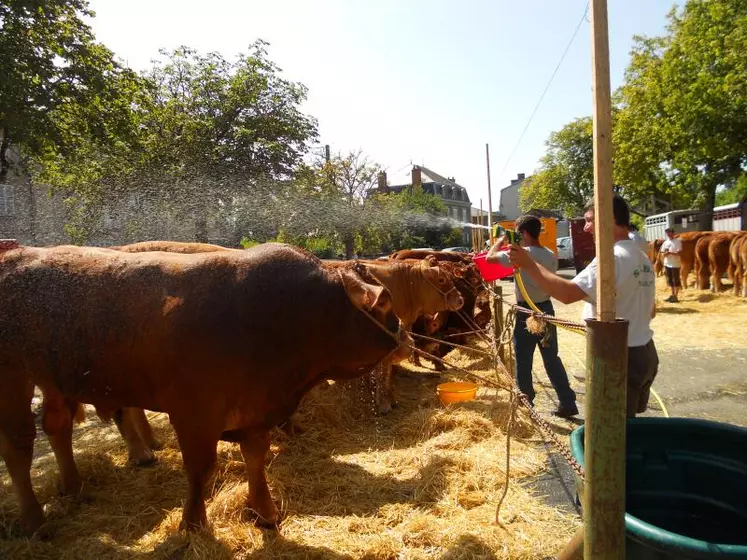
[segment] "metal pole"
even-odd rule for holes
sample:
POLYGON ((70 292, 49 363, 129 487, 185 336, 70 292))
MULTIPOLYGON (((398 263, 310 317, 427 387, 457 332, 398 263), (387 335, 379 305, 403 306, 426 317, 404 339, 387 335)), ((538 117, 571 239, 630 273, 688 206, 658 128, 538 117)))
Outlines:
POLYGON ((488 221, 490 245, 492 246, 493 242, 493 232, 492 221, 493 217, 492 202, 492 191, 491 184, 490 165, 489 146, 486 142, 486 158, 487 174, 488 196, 488 221))
POLYGON ((595 235, 597 266, 597 318, 588 320, 585 423, 585 461, 586 481, 583 494, 584 514, 584 559, 624 560, 625 556, 625 439, 626 417, 627 321, 615 321, 615 267, 613 249, 614 237, 611 141, 611 103, 607 6, 606 0, 591 0, 592 66, 594 102, 593 113, 595 235))
POLYGON ((324 148, 325 148, 325 160, 328 164, 330 161, 330 145, 326 144, 324 148))

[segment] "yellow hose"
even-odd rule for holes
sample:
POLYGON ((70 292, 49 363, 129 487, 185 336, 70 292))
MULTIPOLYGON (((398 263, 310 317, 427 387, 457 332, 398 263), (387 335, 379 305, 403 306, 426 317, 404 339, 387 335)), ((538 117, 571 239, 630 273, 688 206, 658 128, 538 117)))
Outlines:
MULTIPOLYGON (((525 302, 527 303, 532 310, 538 313, 543 313, 529 297, 526 291, 520 271, 515 268, 514 273, 517 284, 525 302)), ((651 387, 650 391, 660 406, 665 417, 669 418, 670 417, 667 409, 663 401, 655 390, 651 387)), ((562 324, 555 325, 561 327, 578 334, 583 334, 581 331, 562 324)), ((574 357, 581 363, 582 363, 585 369, 585 363, 573 352, 574 357)))

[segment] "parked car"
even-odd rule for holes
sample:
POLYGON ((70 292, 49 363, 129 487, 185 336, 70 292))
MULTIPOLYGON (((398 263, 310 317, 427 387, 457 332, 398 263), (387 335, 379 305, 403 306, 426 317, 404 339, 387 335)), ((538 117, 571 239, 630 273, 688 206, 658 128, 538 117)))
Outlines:
POLYGON ((564 267, 573 266, 574 261, 573 244, 571 237, 562 237, 557 239, 558 261, 559 267, 564 267))
POLYGON ((457 247, 451 247, 445 248, 441 251, 448 252, 457 252, 470 253, 472 249, 464 246, 459 246, 457 247))

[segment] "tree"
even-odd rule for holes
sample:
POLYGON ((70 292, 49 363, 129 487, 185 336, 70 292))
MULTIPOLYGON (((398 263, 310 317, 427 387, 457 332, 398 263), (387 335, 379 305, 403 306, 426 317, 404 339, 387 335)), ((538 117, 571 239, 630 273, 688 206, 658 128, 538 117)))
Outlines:
POLYGON ((26 157, 42 159, 42 163, 61 158, 77 158, 81 144, 95 142, 104 154, 135 132, 132 119, 132 106, 141 82, 134 73, 118 64, 110 50, 95 41, 90 28, 83 21, 83 16, 93 16, 86 0, 7 0, 0 4, 0 125, 0 182, 6 178, 11 164, 7 155, 10 145, 16 145, 26 157))
POLYGON ((584 117, 575 120, 565 126, 560 130, 551 134, 547 142, 547 152, 541 159, 539 170, 520 188, 520 206, 523 212, 534 208, 557 209, 568 215, 574 215, 583 210, 586 201, 594 194, 592 123, 591 117, 584 117))
POLYGON ((202 241, 207 239, 207 217, 215 214, 222 206, 230 213, 235 199, 258 181, 289 179, 317 132, 315 119, 302 113, 299 106, 306 99, 307 89, 302 85, 282 78, 278 67, 267 58, 266 42, 258 41, 251 46, 248 54, 242 54, 234 61, 228 61, 217 53, 202 54, 184 46, 171 52, 162 51, 166 61, 156 63, 152 71, 146 75, 154 90, 152 109, 142 123, 146 132, 144 144, 148 157, 142 169, 143 175, 152 184, 152 177, 162 176, 156 196, 184 200, 184 211, 196 220, 195 238, 202 241))
POLYGON ((162 223, 194 223, 193 239, 207 241, 208 220, 221 223, 230 231, 231 243, 238 244, 240 237, 235 227, 237 208, 246 207, 245 200, 257 201, 252 193, 255 189, 268 196, 268 186, 290 179, 316 133, 316 120, 300 112, 300 106, 308 93, 304 86, 281 77, 279 68, 267 58, 266 43, 257 40, 248 51, 230 62, 217 53, 201 54, 187 47, 162 52, 163 57, 142 78, 140 109, 135 115, 137 136, 134 142, 119 143, 117 152, 103 153, 93 144, 78 151, 86 165, 71 165, 70 157, 46 166, 45 180, 54 185, 63 185, 75 195, 76 211, 70 229, 76 231, 76 240, 86 240, 101 220, 95 210, 107 208, 130 208, 119 213, 119 219, 133 223, 147 218, 144 228, 152 230, 162 223))
POLYGON ((621 116, 616 133, 619 157, 627 171, 627 188, 639 191, 658 189, 701 206, 710 214, 715 203, 717 188, 732 183, 742 174, 747 163, 747 62, 744 55, 747 50, 747 0, 688 0, 681 10, 673 9, 669 16, 668 34, 660 38, 638 38, 626 76, 626 82, 619 92, 621 116))
POLYGON ((345 155, 339 153, 331 157, 330 161, 318 161, 317 166, 318 181, 315 188, 317 196, 325 202, 325 211, 329 211, 328 218, 333 221, 327 226, 339 233, 345 249, 346 258, 351 258, 355 249, 355 238, 368 224, 365 210, 368 193, 376 184, 380 166, 371 162, 359 149, 345 155))

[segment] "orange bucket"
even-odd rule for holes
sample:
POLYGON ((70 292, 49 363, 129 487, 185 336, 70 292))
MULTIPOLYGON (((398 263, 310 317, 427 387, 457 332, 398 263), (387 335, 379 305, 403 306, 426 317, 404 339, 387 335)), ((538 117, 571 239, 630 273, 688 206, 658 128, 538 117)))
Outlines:
POLYGON ((442 404, 446 405, 458 402, 465 402, 473 400, 476 397, 477 385, 469 382, 448 382, 437 385, 436 391, 442 404))

